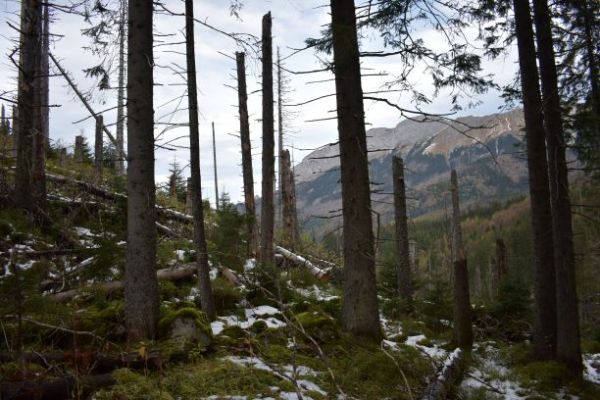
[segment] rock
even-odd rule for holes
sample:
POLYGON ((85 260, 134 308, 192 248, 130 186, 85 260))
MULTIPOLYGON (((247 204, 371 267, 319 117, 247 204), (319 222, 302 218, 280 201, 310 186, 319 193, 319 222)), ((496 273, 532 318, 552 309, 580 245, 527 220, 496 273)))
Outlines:
POLYGON ((165 337, 174 342, 179 342, 184 348, 189 344, 196 344, 205 348, 211 345, 213 341, 212 332, 209 321, 205 313, 192 307, 187 307, 173 311, 168 311, 166 315, 159 321, 159 332, 161 336, 165 337))

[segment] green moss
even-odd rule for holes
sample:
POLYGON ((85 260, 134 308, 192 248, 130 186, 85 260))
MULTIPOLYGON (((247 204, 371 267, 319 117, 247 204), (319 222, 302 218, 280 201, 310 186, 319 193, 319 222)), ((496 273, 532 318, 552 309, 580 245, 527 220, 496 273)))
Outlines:
POLYGON ((132 371, 128 369, 121 369, 113 372, 112 375, 116 380, 117 384, 107 389, 103 389, 96 393, 94 398, 98 400, 117 400, 134 399, 157 400, 173 400, 173 397, 167 392, 159 387, 154 380, 132 371))
POLYGON ((192 320, 201 333, 212 339, 212 332, 209 320, 205 313, 193 307, 186 307, 176 310, 168 310, 159 321, 158 326, 159 336, 166 337, 169 333, 175 320, 180 319, 187 319, 192 320))
POLYGON ((213 297, 218 314, 224 314, 236 309, 239 302, 243 299, 243 295, 240 290, 234 287, 222 277, 217 277, 212 283, 213 297))
POLYGON ((534 387, 542 389, 559 388, 569 381, 565 378, 568 376, 564 366, 556 362, 533 362, 525 365, 516 367, 514 371, 518 377, 521 384, 525 387, 534 387))
POLYGON ((228 336, 229 337, 235 339, 241 339, 246 337, 247 335, 246 331, 240 327, 236 325, 232 326, 228 326, 223 329, 220 335, 228 336))
POLYGON ((14 381, 31 380, 44 379, 45 375, 47 371, 41 366, 37 364, 25 363, 24 365, 14 362, 7 362, 0 365, 0 381, 14 381))
POLYGON ((314 310, 316 311, 308 311, 295 315, 295 321, 303 327, 306 333, 318 341, 323 342, 334 340, 339 337, 339 328, 335 319, 329 315, 323 312, 314 310))

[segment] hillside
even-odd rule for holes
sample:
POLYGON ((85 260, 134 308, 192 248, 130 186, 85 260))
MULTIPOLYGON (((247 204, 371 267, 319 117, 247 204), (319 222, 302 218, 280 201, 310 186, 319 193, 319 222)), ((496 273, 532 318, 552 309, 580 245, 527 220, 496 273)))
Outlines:
MULTIPOLYGON (((373 208, 387 218, 391 218, 392 206, 392 161, 393 151, 399 151, 405 160, 407 186, 413 199, 411 213, 413 217, 426 214, 444 208, 444 193, 451 168, 455 168, 461 177, 461 196, 466 207, 476 201, 479 205, 525 193, 528 187, 526 163, 521 151, 524 122, 521 110, 514 110, 509 112, 478 117, 465 117, 450 121, 403 120, 393 129, 377 128, 367 131, 372 189, 373 208)), ((337 143, 320 148, 308 155, 295 169, 298 197, 297 204, 301 219, 308 228, 316 222, 315 216, 327 216, 330 212, 341 208, 341 194, 338 149, 337 143)))

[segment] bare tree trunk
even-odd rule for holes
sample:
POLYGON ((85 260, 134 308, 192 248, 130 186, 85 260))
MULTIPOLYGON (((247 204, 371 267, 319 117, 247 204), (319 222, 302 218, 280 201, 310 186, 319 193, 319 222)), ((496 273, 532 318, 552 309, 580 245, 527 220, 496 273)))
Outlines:
POLYGON ((16 172, 19 179, 15 179, 15 203, 26 210, 33 211, 35 204, 35 196, 33 183, 34 153, 34 139, 36 134, 35 115, 39 110, 38 96, 36 96, 36 91, 40 61, 40 45, 42 21, 42 2, 38 0, 24 0, 21 4, 20 51, 18 85, 18 114, 19 118, 18 129, 15 133, 17 144, 17 153, 16 172))
POLYGON ((219 197, 218 180, 217 157, 216 145, 215 134, 215 126, 213 121, 212 123, 212 134, 213 156, 213 163, 214 177, 215 199, 215 208, 218 212, 219 208, 219 197))
MULTIPOLYGON (((186 52, 189 113, 190 135, 190 159, 192 202, 192 207, 194 219, 194 239, 197 255, 198 281, 202 309, 207 315, 210 320, 214 320, 216 316, 215 306, 212 291, 209 272, 208 255, 204 222, 204 213, 201 188, 200 153, 197 93, 194 32, 194 23, 193 0, 186 0, 185 4, 186 14, 186 52)), ((215 182, 216 180, 216 157, 215 159, 215 182)), ((213 142, 214 140, 214 123, 213 125, 213 142)))
POLYGON ((240 52, 236 54, 237 75, 238 83, 238 98, 239 110, 242 162, 244 189, 245 207, 247 222, 248 246, 248 255, 255 254, 258 240, 258 235, 256 227, 256 217, 254 191, 254 185, 250 133, 248 107, 247 102, 247 91, 245 65, 245 54, 240 52))
POLYGON ((295 188, 294 175, 291 164, 290 154, 288 150, 286 150, 281 152, 281 193, 283 210, 282 213, 282 218, 284 237, 284 242, 293 250, 295 244, 299 241, 296 203, 295 188))
POLYGON ((118 78, 117 101, 116 141, 117 154, 116 167, 117 172, 121 175, 125 173, 124 146, 124 135, 125 117, 124 113, 125 105, 125 93, 126 85, 125 81, 126 67, 125 45, 127 16, 127 0, 121 0, 121 5, 119 25, 119 57, 118 78))
POLYGON ((12 108, 12 154, 14 159, 16 160, 17 159, 18 149, 17 151, 18 145, 19 125, 18 110, 18 106, 13 105, 12 108))
POLYGON ((341 318, 344 328, 355 335, 367 337, 377 341, 382 337, 379 316, 375 270, 373 226, 370 203, 370 190, 362 87, 354 1, 331 0, 332 27, 338 125, 340 149, 343 219, 344 255, 344 293, 341 318))
POLYGON ((533 0, 540 75, 543 101, 544 124, 546 133, 554 242, 554 259, 556 271, 556 281, 557 341, 556 346, 557 358, 568 367, 569 374, 580 377, 583 369, 580 344, 578 303, 576 289, 576 274, 568 175, 568 167, 565 154, 566 146, 560 100, 552 34, 552 21, 549 8, 546 0, 533 0))
POLYGON ((492 278, 492 295, 497 296, 500 285, 505 278, 508 274, 508 269, 506 251, 506 247, 502 239, 496 239, 495 255, 493 265, 494 271, 493 269, 491 280, 492 278))
POLYGON ((84 140, 85 140, 84 136, 79 135, 75 137, 74 153, 73 153, 75 161, 81 163, 83 162, 84 152, 84 140))
POLYGON ((103 125, 103 116, 100 114, 96 120, 95 135, 94 159, 96 175, 98 179, 102 179, 103 155, 103 133, 102 129, 103 125))
POLYGON ((187 214, 192 215, 193 213, 193 208, 192 204, 194 199, 192 191, 192 183, 191 185, 192 179, 190 178, 187 179, 186 190, 186 204, 185 209, 187 214))
POLYGON ((456 171, 452 169, 451 176, 451 187, 453 211, 452 216, 453 251, 454 279, 454 339, 457 345, 464 350, 470 350, 473 344, 472 319, 472 315, 469 285, 469 278, 466 258, 462 236, 460 205, 459 204, 459 189, 456 171))
POLYGON ((394 154, 393 159, 393 175, 394 197, 395 225, 397 258, 397 280, 400 297, 408 309, 412 308, 412 293, 411 270, 411 264, 409 246, 407 214, 406 193, 403 161, 400 154, 394 154))
POLYGON ((556 293, 555 270, 553 253, 554 249, 547 160, 541 101, 533 31, 529 4, 528 0, 513 0, 516 32, 518 47, 525 122, 531 208, 531 220, 533 232, 534 254, 534 278, 535 306, 533 336, 534 355, 537 360, 553 360, 556 355, 556 332, 557 328, 556 311, 556 293))
POLYGON ((279 175, 279 216, 282 226, 285 226, 284 217, 284 197, 283 190, 284 170, 285 167, 283 157, 283 115, 282 96, 283 92, 282 87, 282 76, 281 63, 280 50, 278 46, 277 51, 277 62, 278 98, 277 102, 278 108, 278 146, 279 168, 278 167, 279 175))
POLYGON ((262 120, 263 130, 262 175, 262 195, 261 218, 261 239, 260 260, 263 264, 274 265, 274 251, 273 247, 274 233, 274 180, 275 176, 274 165, 274 126, 273 103, 273 76, 272 53, 272 36, 271 31, 272 23, 270 11, 263 17, 262 26, 262 72, 263 116, 262 120))
POLYGON ((156 326, 159 313, 159 301, 158 282, 156 276, 156 241, 157 233, 155 224, 157 217, 155 203, 154 158, 153 64, 153 3, 142 0, 129 0, 128 50, 128 100, 127 104, 128 124, 128 162, 127 185, 128 199, 127 208, 127 246, 125 276, 125 318, 129 338, 133 340, 154 337, 156 330, 156 326))
POLYGON ((45 146, 49 146, 49 114, 50 110, 49 103, 49 77, 50 73, 49 66, 49 57, 50 35, 49 27, 50 23, 49 6, 46 2, 43 7, 43 20, 42 43, 40 71, 41 75, 40 77, 41 81, 41 96, 40 103, 41 101, 42 119, 41 123, 44 139, 45 137, 45 146))

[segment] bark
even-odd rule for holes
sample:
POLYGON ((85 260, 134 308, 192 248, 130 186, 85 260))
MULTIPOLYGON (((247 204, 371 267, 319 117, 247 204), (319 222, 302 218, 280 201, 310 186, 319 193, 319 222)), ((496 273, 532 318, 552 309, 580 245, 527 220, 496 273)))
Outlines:
POLYGON ((492 277, 492 291, 494 296, 497 296, 500 285, 505 278, 508 274, 508 270, 506 250, 506 246, 501 238, 496 240, 495 256, 493 262, 493 267, 494 269, 492 277))
POLYGON ((117 103, 116 139, 117 157, 116 164, 116 169, 119 174, 125 174, 124 145, 124 135, 125 117, 124 113, 125 103, 125 93, 126 85, 125 80, 126 66, 125 53, 127 9, 127 0, 121 0, 121 5, 119 25, 119 55, 118 78, 117 103))
POLYGON ((74 158, 76 162, 82 163, 83 162, 84 152, 84 143, 85 139, 84 136, 79 135, 75 137, 74 154, 74 158))
POLYGON ((46 2, 43 7, 42 47, 41 52, 40 68, 41 110, 41 125, 45 146, 49 146, 49 116, 50 112, 49 101, 49 74, 50 76, 49 64, 50 30, 49 32, 50 23, 49 6, 46 2))
POLYGON ((19 118, 18 129, 15 133, 17 144, 17 176, 20 178, 15 180, 15 203, 26 210, 33 211, 35 205, 33 176, 34 160, 34 139, 36 135, 35 115, 39 110, 38 98, 36 94, 37 81, 39 80, 40 52, 40 44, 42 24, 42 2, 38 0, 23 0, 21 4, 20 49, 18 84, 18 114, 19 118))
POLYGON ((247 100, 247 91, 245 65, 245 53, 237 53, 236 56, 238 87, 238 98, 240 122, 240 129, 243 176, 244 187, 245 207, 247 222, 248 246, 248 255, 256 255, 257 237, 255 204, 254 191, 254 186, 251 147, 248 109, 247 100))
POLYGON ((440 371, 427 387, 422 398, 424 400, 442 400, 447 398, 449 393, 451 393, 453 386, 460 381, 465 365, 465 361, 463 353, 460 349, 456 349, 448 358, 440 371))
POLYGON ((284 239, 287 244, 293 249, 295 243, 299 242, 299 235, 297 215, 294 175, 291 165, 290 154, 288 150, 286 150, 281 153, 281 189, 282 207, 283 205, 282 216, 284 239))
POLYGON ((102 128, 104 124, 103 121, 103 116, 100 114, 96 120, 95 135, 94 160, 96 176, 99 180, 102 176, 103 162, 103 135, 102 128))
POLYGON ((0 397, 4 400, 48 400, 78 398, 80 397, 84 398, 98 389, 116 384, 116 381, 111 374, 104 374, 100 375, 92 375, 81 378, 77 378, 69 376, 46 381, 35 380, 19 382, 8 382, 0 384, 0 397))
POLYGON ((277 73, 278 89, 277 93, 278 119, 278 148, 279 164, 278 168, 279 174, 279 216, 283 226, 285 227, 284 206, 284 181, 285 177, 284 175, 285 161, 283 158, 283 112, 282 99, 283 95, 282 82, 282 75, 280 51, 279 46, 277 49, 277 73))
POLYGON ((193 194, 191 189, 192 183, 191 185, 192 179, 190 178, 187 179, 186 192, 186 203, 185 207, 186 213, 192 215, 193 213, 193 205, 192 207, 193 201, 193 194))
POLYGON ((215 126, 213 121, 212 124, 212 134, 213 156, 213 167, 214 177, 215 199, 215 208, 218 212, 220 206, 219 205, 219 196, 218 181, 217 158, 216 144, 215 135, 215 126))
POLYGON ((566 145, 560 100, 552 34, 552 21, 549 8, 546 0, 533 0, 540 75, 541 81, 543 112, 547 146, 554 246, 554 260, 556 271, 556 288, 557 334, 556 351, 558 360, 566 364, 568 373, 574 376, 581 376, 583 366, 582 362, 580 344, 578 303, 576 289, 576 274, 568 175, 568 166, 566 158, 566 145))
POLYGON ((270 12, 263 16, 262 27, 262 99, 263 115, 262 119, 263 133, 262 170, 262 194, 261 217, 261 238, 260 261, 266 265, 274 265, 274 253, 273 249, 274 231, 274 180, 275 176, 274 141, 273 86, 272 43, 272 36, 271 32, 272 24, 271 14, 270 12))
POLYGON ((12 110, 12 136, 13 140, 12 147, 12 154, 14 159, 16 160, 18 156, 18 136, 20 131, 18 113, 18 106, 13 105, 12 110))
MULTIPOLYGON (((215 320, 216 314, 209 273, 208 255, 204 222, 204 213, 201 189, 200 154, 197 93, 194 35, 194 23, 193 0, 185 0, 186 14, 186 52, 189 113, 190 135, 190 162, 191 176, 192 206, 194 221, 194 242, 197 254, 198 284, 202 309, 207 315, 210 320, 215 320)), ((213 142, 214 140, 214 123, 213 125, 213 142)), ((216 162, 215 164, 215 180, 216 178, 216 162)))
POLYGON ((528 0, 513 0, 514 8, 516 33, 518 48, 526 135, 527 157, 528 166, 534 253, 534 288, 535 298, 533 336, 534 357, 540 360, 553 360, 556 354, 556 293, 555 270, 553 254, 554 249, 547 160, 541 101, 533 31, 529 4, 528 0))
POLYGON ((329 272, 321 269, 305 258, 294 253, 280 246, 275 246, 276 252, 297 265, 302 266, 307 268, 311 274, 324 281, 330 279, 329 272))
POLYGON ((128 196, 127 211, 127 244, 125 278, 125 318, 129 338, 133 340, 154 338, 159 312, 159 301, 158 282, 156 278, 156 244, 157 232, 155 224, 157 215, 155 205, 154 156, 153 67, 153 41, 152 32, 153 3, 142 0, 131 0, 129 4, 128 49, 128 100, 127 104, 128 124, 128 162, 127 185, 128 196))
POLYGON ((395 154, 393 158, 393 175, 394 197, 395 225, 397 258, 397 280, 400 297, 409 309, 412 303, 411 261, 410 257, 407 215, 406 192, 404 176, 404 167, 402 158, 399 154, 395 154))
MULTIPOLYGON (((50 295, 49 298, 58 302, 66 302, 73 299, 77 296, 88 292, 99 291, 108 294, 118 291, 123 290, 127 282, 119 281, 111 281, 94 285, 78 288, 50 295)), ((187 265, 177 268, 171 268, 161 269, 156 272, 155 276, 157 280, 163 280, 176 281, 188 279, 194 276, 197 271, 197 267, 193 265, 187 265)))
POLYGON ((343 218, 344 256, 344 292, 341 316, 343 327, 351 333, 378 341, 382 338, 379 316, 375 271, 373 228, 370 203, 370 191, 362 87, 354 1, 331 0, 332 27, 338 125, 340 148, 343 218))
POLYGON ((452 169, 451 176, 451 187, 453 211, 452 216, 453 249, 454 295, 454 340, 461 349, 469 351, 472 347, 473 343, 472 318, 467 262, 462 238, 461 217, 459 201, 459 189, 456 171, 452 169))

